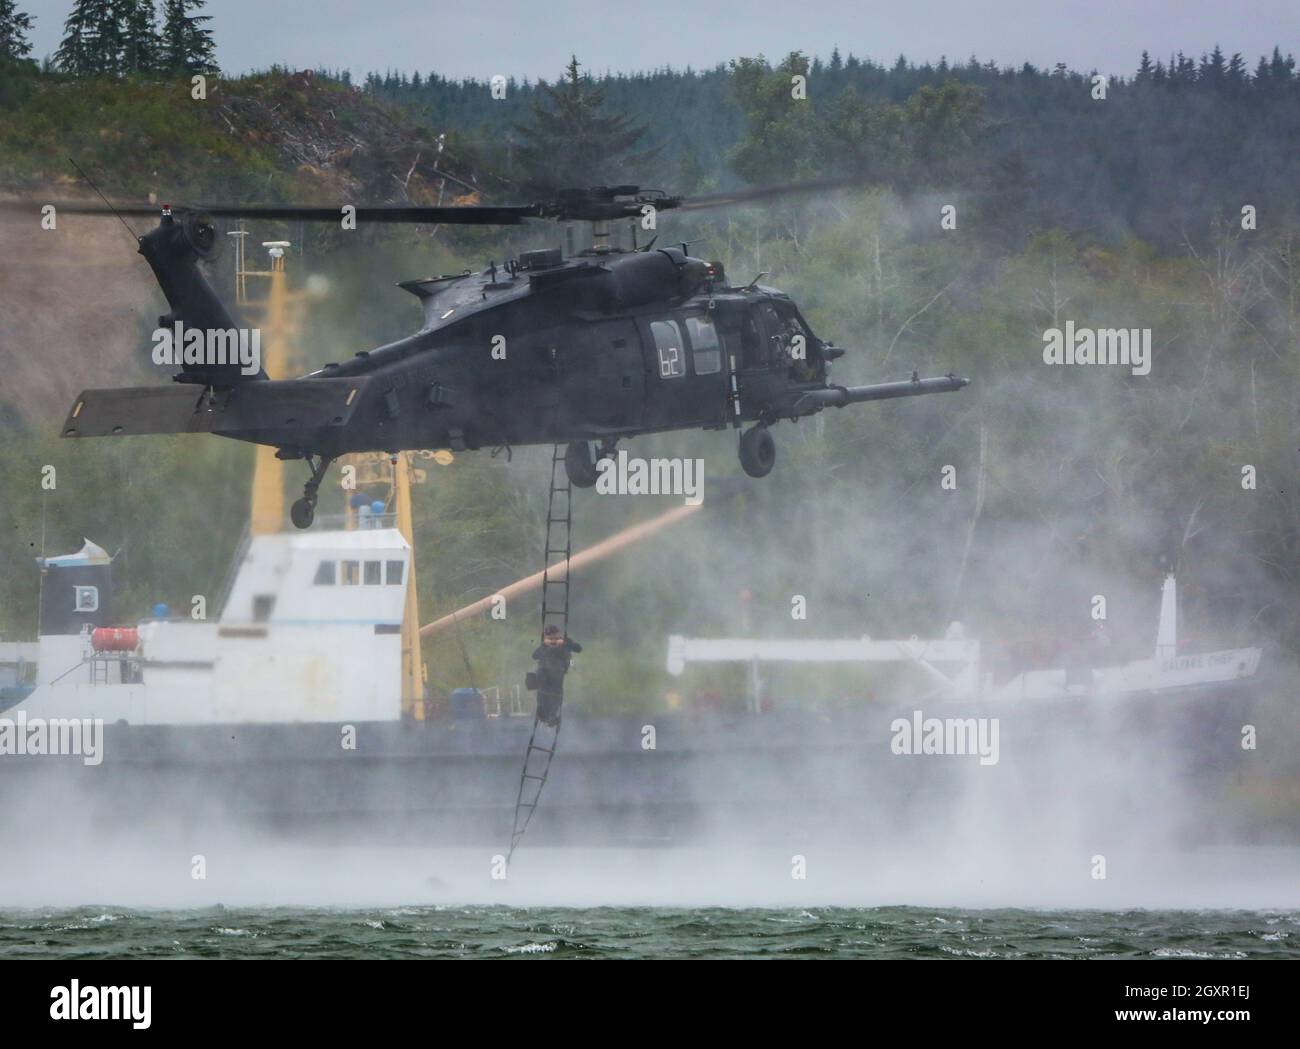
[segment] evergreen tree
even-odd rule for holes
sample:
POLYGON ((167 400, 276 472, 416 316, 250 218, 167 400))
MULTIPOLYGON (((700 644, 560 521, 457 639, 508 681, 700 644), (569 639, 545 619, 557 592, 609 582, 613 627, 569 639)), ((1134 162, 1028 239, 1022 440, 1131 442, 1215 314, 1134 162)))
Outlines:
POLYGON ((1142 53, 1136 77, 1137 82, 1145 82, 1151 80, 1153 76, 1153 69, 1149 54, 1145 49, 1142 53))
POLYGON ((75 0, 72 11, 65 23, 65 36, 56 54, 56 59, 61 69, 75 76, 114 75, 120 71, 122 58, 122 39, 116 10, 111 0, 75 0))
POLYGON ((122 36, 122 70, 126 73, 146 74, 158 71, 161 58, 161 42, 158 32, 153 0, 118 0, 117 4, 122 36))
POLYGON ((1236 88, 1245 83, 1247 73, 1245 61, 1241 53, 1234 53, 1228 63, 1226 75, 1228 82, 1236 88))
POLYGON ((16 9, 16 0, 0 0, 0 61, 22 59, 31 53, 32 47, 25 34, 32 28, 32 20, 30 16, 16 9))
POLYGON ((1198 73, 1198 81, 1213 88, 1217 88, 1222 85, 1226 74, 1226 66, 1224 56, 1220 47, 1216 45, 1211 55, 1207 58, 1203 54, 1198 73))
POLYGON ((646 130, 623 115, 603 114, 606 93, 581 72, 579 63, 573 55, 562 80, 554 86, 542 84, 542 99, 532 105, 532 122, 513 126, 521 138, 516 157, 527 174, 529 190, 539 194, 566 188, 575 188, 618 182, 620 173, 635 178, 636 168, 649 162, 658 150, 631 152, 646 130))
POLYGON ((791 84, 793 75, 808 75, 808 59, 798 51, 789 54, 779 66, 772 68, 762 57, 733 60, 731 64, 732 88, 749 128, 729 154, 733 170, 748 182, 759 185, 796 180, 817 173, 819 130, 806 101, 792 99, 791 84))
POLYGON ((205 0, 164 0, 162 39, 164 67, 175 73, 216 73, 215 46, 211 31, 204 26, 212 17, 197 14, 205 5, 205 0))
POLYGON ((1282 82, 1289 79, 1294 68, 1294 60, 1289 56, 1284 60, 1281 55, 1279 47, 1275 46, 1270 64, 1270 78, 1276 82, 1282 82))
POLYGON ((93 52, 96 56, 97 74, 115 76, 122 71, 123 38, 115 0, 95 0, 91 5, 92 13, 91 23, 95 34, 95 42, 93 52))
POLYGON ((70 13, 64 24, 64 37, 55 55, 55 59, 60 69, 75 76, 88 75, 92 72, 91 47, 93 37, 87 10, 89 0, 76 0, 70 13))

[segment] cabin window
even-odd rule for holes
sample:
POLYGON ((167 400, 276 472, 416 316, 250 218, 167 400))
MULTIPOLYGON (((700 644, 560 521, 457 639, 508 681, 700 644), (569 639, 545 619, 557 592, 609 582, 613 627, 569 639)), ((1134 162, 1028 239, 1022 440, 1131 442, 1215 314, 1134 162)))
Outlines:
POLYGON ((386 585, 402 585, 404 574, 404 561, 386 561, 386 585))
POLYGON ((686 324, 692 347, 695 375, 715 374, 721 371, 721 350, 716 329, 711 319, 707 317, 686 317, 686 324))
POLYGON ((658 355, 660 378, 679 377, 685 375, 685 365, 681 330, 675 321, 654 321, 650 325, 658 355))
POLYGON ((78 586, 74 587, 75 595, 75 612, 80 613, 90 613, 98 610, 98 588, 94 586, 78 586))
POLYGON ((342 573, 342 577, 341 581, 343 585, 360 585, 360 562, 356 561, 341 561, 342 573))
POLYGON ((335 585, 336 581, 336 562, 327 560, 319 563, 313 582, 314 585, 335 585))
POLYGON ((253 620, 256 622, 266 622, 269 620, 275 604, 276 599, 275 595, 254 595, 253 620))
POLYGON ((381 562, 377 561, 366 561, 364 564, 364 585, 381 585, 381 562))

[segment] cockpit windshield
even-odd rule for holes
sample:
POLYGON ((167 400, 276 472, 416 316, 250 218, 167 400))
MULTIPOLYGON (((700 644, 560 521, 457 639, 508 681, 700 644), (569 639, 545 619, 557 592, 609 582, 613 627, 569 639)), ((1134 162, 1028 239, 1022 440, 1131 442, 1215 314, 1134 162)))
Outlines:
POLYGON ((771 346, 771 359, 773 364, 787 366, 792 378, 798 381, 815 381, 819 379, 822 371, 821 344, 815 337, 793 303, 780 300, 761 304, 771 346))

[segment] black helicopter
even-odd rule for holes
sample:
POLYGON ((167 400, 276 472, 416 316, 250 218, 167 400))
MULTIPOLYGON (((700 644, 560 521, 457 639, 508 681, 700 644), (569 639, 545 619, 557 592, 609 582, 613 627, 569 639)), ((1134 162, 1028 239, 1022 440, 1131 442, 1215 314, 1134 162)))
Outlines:
MULTIPOLYGON (((623 438, 667 430, 742 428, 738 457, 749 476, 766 476, 776 460, 770 427, 781 418, 794 420, 831 406, 957 390, 970 381, 951 375, 856 387, 830 383, 830 364, 845 351, 816 337, 791 298, 772 287, 730 284, 720 263, 694 258, 682 247, 613 248, 608 242, 611 221, 642 220, 652 211, 705 208, 824 188, 830 184, 800 183, 686 199, 624 185, 567 192, 552 201, 527 205, 355 207, 354 221, 518 226, 530 219, 584 220, 593 223, 593 246, 566 259, 557 247, 523 252, 515 259, 474 272, 402 282, 422 304, 425 324, 415 334, 291 380, 269 380, 263 372, 244 374, 238 363, 182 362, 176 385, 88 390, 79 395, 62 428, 65 437, 204 432, 275 447, 281 459, 304 459, 312 472, 290 516, 299 529, 312 524, 319 486, 331 462, 346 453, 430 448, 471 449, 566 443, 565 465, 572 485, 590 488, 598 478, 597 464, 623 438)), ((219 246, 215 217, 340 221, 341 208, 291 206, 173 208, 163 205, 159 226, 137 240, 171 308, 158 325, 233 332, 235 323, 198 268, 219 246)), ((157 215, 157 206, 120 208, 74 205, 64 210, 157 215)))

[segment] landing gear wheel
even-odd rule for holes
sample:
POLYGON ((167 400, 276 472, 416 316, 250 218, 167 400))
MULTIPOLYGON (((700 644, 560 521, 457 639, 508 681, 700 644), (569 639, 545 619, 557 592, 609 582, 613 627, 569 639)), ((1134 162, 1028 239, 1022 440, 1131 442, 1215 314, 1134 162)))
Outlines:
POLYGON ((313 524, 315 506, 314 502, 305 497, 294 502, 291 507, 290 514, 291 520, 294 526, 299 529, 307 529, 313 524))
POLYGON ((595 486, 599 476, 588 441, 569 442, 566 450, 564 460, 566 475, 571 485, 578 488, 590 488, 595 486))
POLYGON ((334 458, 321 454, 314 463, 310 455, 304 456, 311 469, 311 476, 304 486, 304 496, 292 504, 290 512, 291 521, 297 529, 308 529, 313 522, 319 487, 334 458))
POLYGON ((765 425, 760 424, 753 427, 742 435, 739 446, 739 456, 742 467, 749 476, 757 478, 764 477, 770 473, 775 463, 776 449, 774 440, 765 425))

